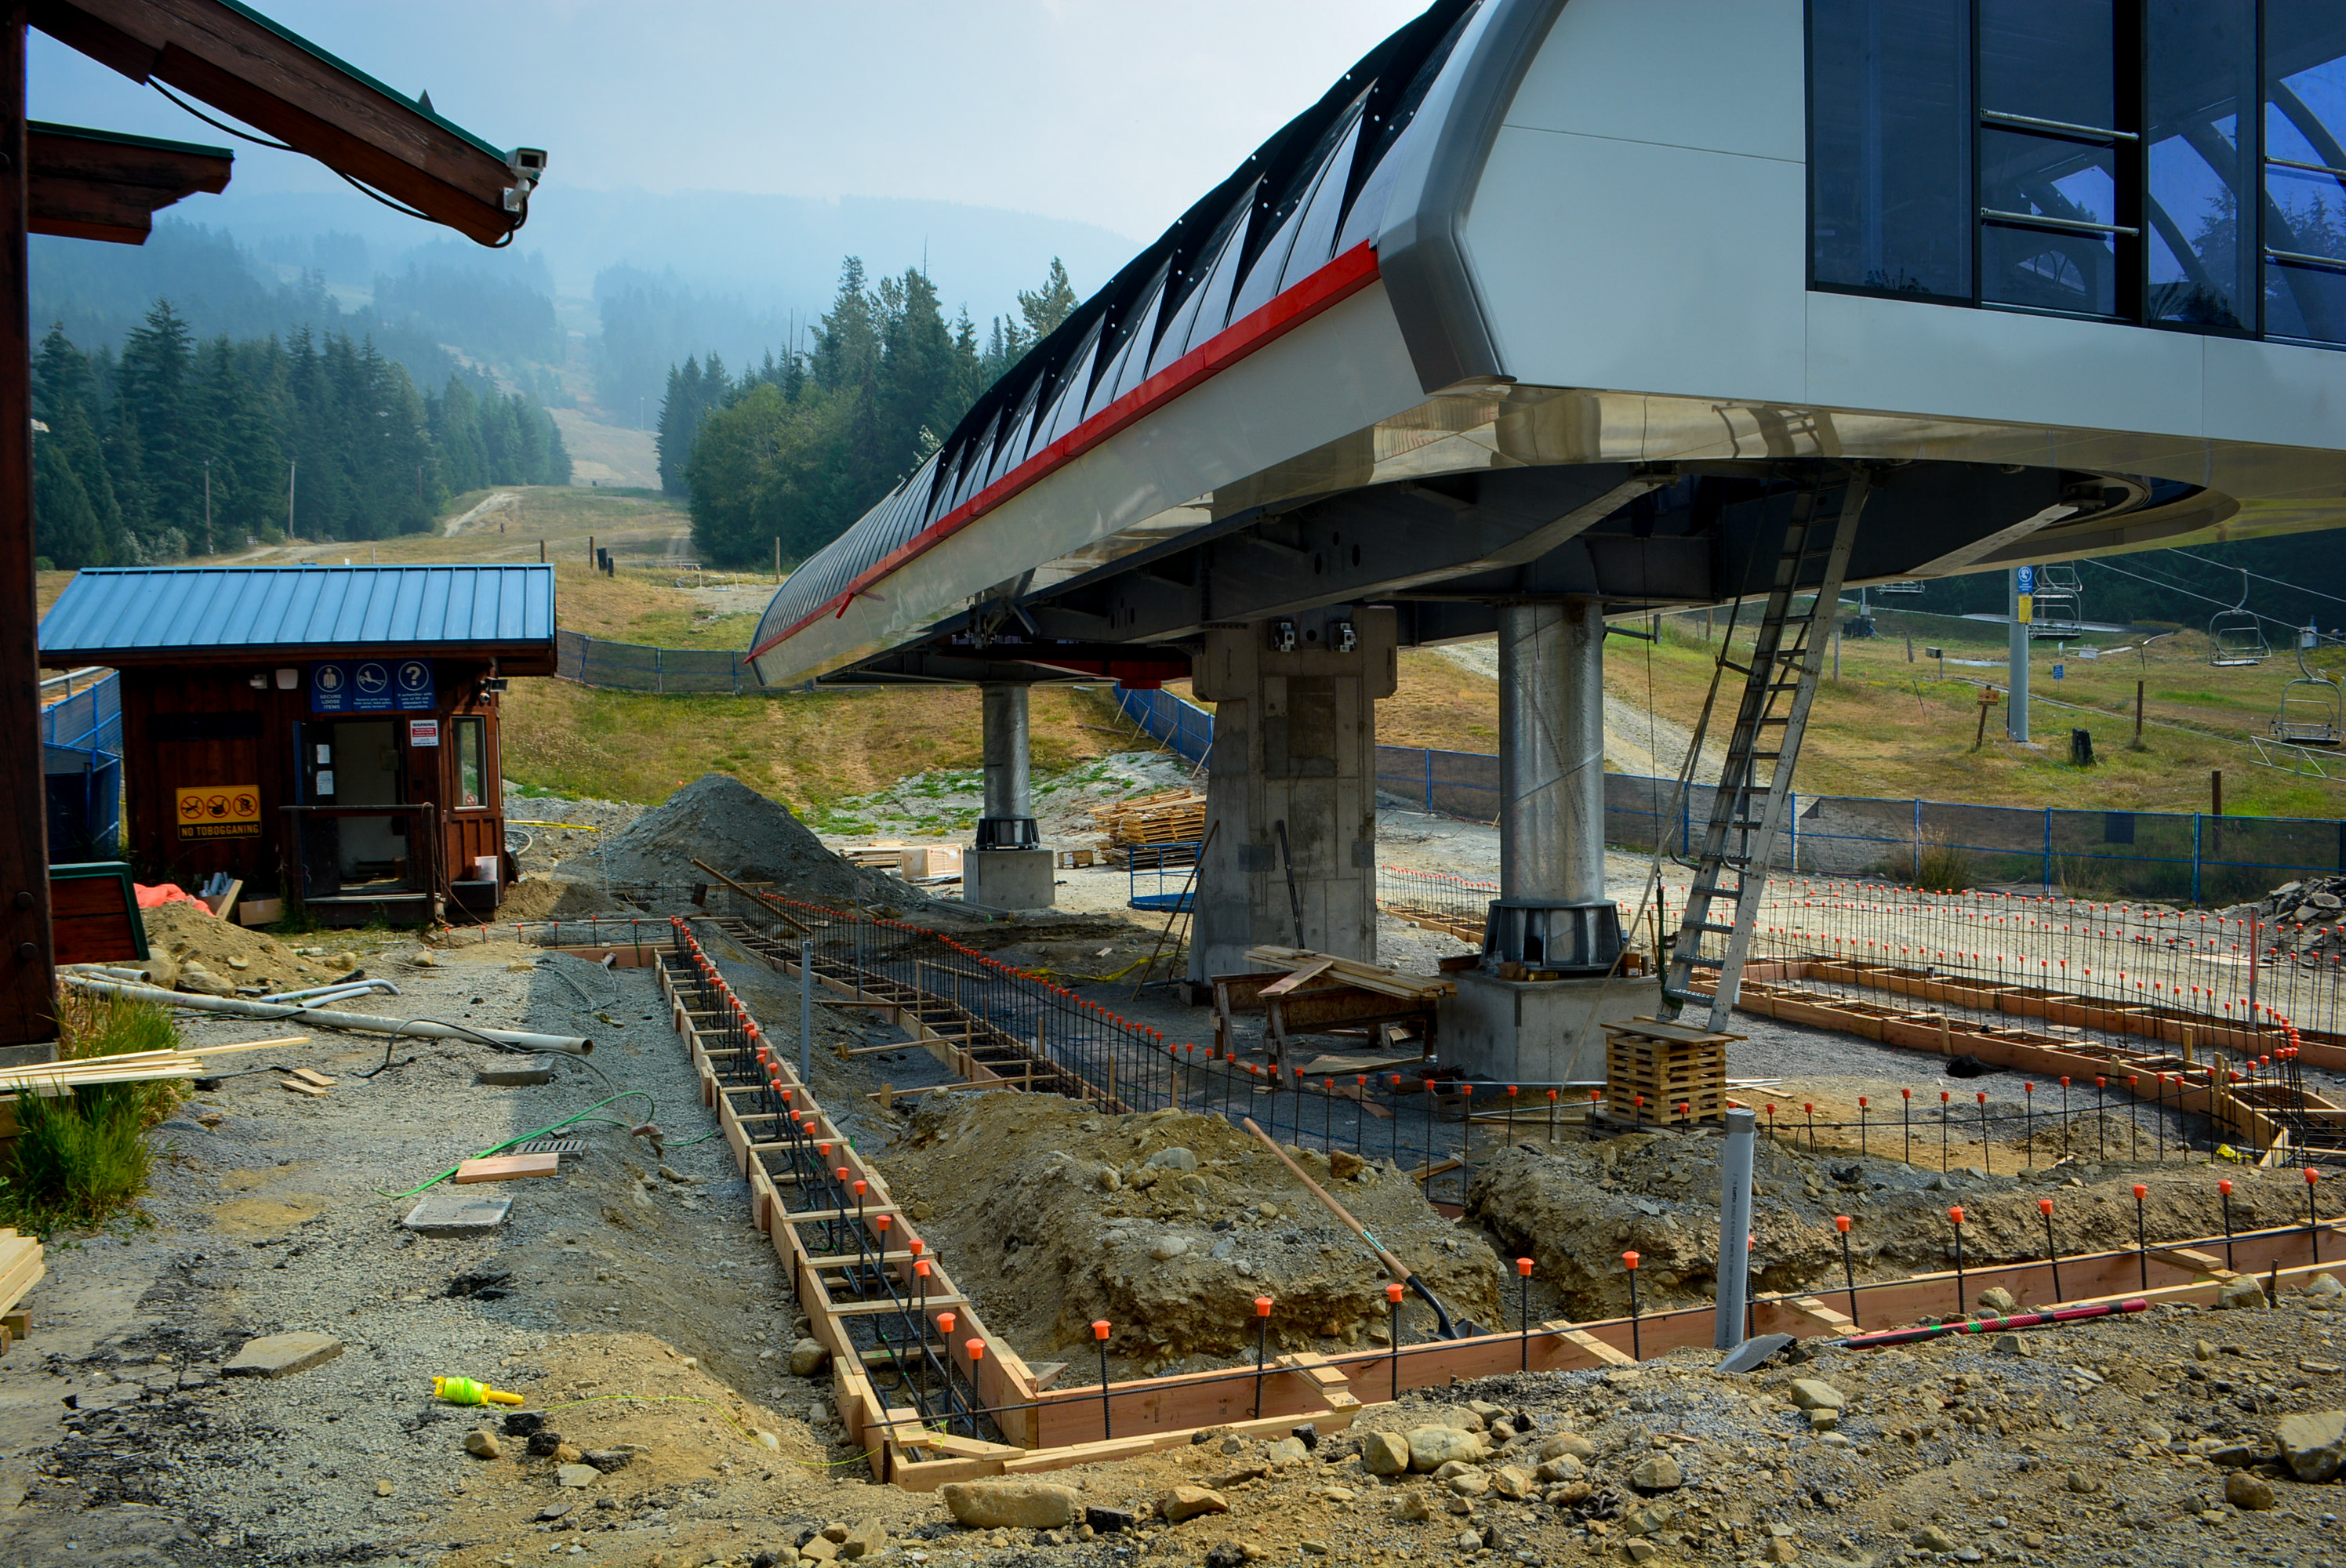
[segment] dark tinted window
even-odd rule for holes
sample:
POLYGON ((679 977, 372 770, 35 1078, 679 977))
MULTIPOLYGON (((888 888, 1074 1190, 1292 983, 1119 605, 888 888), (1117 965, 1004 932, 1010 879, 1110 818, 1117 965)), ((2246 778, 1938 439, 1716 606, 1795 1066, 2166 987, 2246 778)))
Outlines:
POLYGON ((2148 0, 2145 13, 2145 131, 2147 296, 2148 319, 2224 328, 2255 328, 2255 248, 2239 243, 2243 199, 2252 205, 2256 188, 2254 121, 2256 20, 2254 0, 2148 0))
POLYGON ((1969 11, 1967 0, 1813 0, 1810 34, 1812 266, 1819 282, 1943 296, 1968 296, 1971 290, 1969 11))
POLYGON ((2272 334, 2346 342, 2346 8, 2331 0, 2270 0, 2266 9, 2266 330, 2272 334))
POLYGON ((2105 129, 2113 128, 2116 117, 2115 29, 2111 0, 1979 0, 1979 104, 1984 114, 2004 114, 2105 129))

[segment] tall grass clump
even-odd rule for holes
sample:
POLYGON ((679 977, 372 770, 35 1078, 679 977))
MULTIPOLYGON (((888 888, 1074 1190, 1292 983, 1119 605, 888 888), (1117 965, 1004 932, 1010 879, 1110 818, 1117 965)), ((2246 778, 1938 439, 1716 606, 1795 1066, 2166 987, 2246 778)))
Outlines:
POLYGON ((1974 885, 1974 871, 1967 856, 1962 850, 1945 842, 1925 840, 1915 865, 1914 881, 1916 887, 1933 892, 1954 892, 1967 890, 1974 885))
MULTIPOLYGON (((177 1105, 181 1088, 176 1081, 84 1085, 60 1096, 20 1092, 12 1098, 18 1135, 0 1166, 0 1222, 43 1237, 61 1229, 95 1227, 124 1213, 148 1186, 155 1153, 145 1134, 177 1105)), ((157 1004, 67 993, 59 997, 60 1059, 76 1060, 176 1049, 179 1039, 168 1013, 157 1004)))

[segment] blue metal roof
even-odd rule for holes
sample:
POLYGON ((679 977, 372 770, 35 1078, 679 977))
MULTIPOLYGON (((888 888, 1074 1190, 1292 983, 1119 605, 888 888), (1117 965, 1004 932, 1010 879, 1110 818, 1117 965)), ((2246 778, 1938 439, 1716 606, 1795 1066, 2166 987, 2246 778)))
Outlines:
POLYGON ((476 646, 486 649, 542 643, 550 654, 556 626, 555 580, 551 565, 522 565, 230 566, 85 569, 76 575, 40 625, 40 647, 45 656, 256 650, 476 646))

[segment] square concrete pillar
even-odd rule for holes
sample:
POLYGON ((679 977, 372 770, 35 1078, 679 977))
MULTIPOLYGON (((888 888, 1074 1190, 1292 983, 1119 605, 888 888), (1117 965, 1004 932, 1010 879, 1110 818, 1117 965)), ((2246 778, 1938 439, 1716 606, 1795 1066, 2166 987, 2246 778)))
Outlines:
POLYGON ((966 902, 1005 911, 1027 911, 1053 907, 1056 854, 1047 848, 985 849, 973 847, 964 850, 963 857, 964 896, 966 902))
POLYGON ((1390 607, 1342 606, 1266 622, 1209 627, 1192 667, 1197 697, 1216 706, 1208 789, 1208 843, 1197 885, 1189 974, 1193 981, 1247 970, 1246 950, 1260 943, 1300 946, 1363 961, 1375 957, 1375 701, 1396 689, 1395 616, 1390 607))

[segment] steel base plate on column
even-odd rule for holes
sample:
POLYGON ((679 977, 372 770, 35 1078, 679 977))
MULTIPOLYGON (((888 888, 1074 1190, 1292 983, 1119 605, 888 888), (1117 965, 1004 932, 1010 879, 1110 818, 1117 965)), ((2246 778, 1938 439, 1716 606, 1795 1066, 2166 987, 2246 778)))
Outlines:
POLYGON ((1602 975, 1610 972, 1625 949, 1617 906, 1608 901, 1600 904, 1560 905, 1500 899, 1490 903, 1484 946, 1484 967, 1495 972, 1501 964, 1518 963, 1530 970, 1576 976, 1602 975))
POLYGON ((980 850, 1032 849, 1039 846, 1039 837, 1035 820, 1031 818, 981 818, 976 825, 975 846, 980 850))

